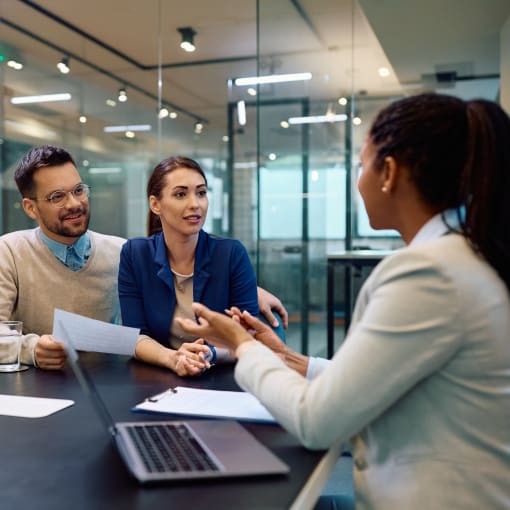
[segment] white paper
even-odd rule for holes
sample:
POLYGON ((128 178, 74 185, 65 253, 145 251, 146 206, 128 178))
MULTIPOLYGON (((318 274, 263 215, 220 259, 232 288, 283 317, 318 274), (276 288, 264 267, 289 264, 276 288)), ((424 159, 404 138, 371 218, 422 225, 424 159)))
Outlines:
POLYGON ((70 406, 74 404, 73 400, 33 397, 5 395, 0 395, 0 415, 21 417, 34 418, 44 417, 70 406))
POLYGON ((53 330, 52 334, 55 340, 71 345, 76 350, 127 355, 134 356, 135 348, 139 335, 139 329, 107 323, 68 312, 56 308, 54 312, 53 330))
POLYGON ((177 387, 174 392, 170 390, 154 397, 158 401, 154 402, 147 400, 135 406, 134 410, 188 415, 205 417, 224 418, 251 421, 276 422, 274 418, 260 402, 256 397, 246 392, 212 390, 177 387))

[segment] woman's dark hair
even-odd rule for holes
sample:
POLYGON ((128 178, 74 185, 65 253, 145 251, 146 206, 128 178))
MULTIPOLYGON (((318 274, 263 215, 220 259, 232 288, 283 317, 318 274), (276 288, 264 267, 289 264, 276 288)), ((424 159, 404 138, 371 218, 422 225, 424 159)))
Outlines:
MULTIPOLYGON (((181 156, 175 156, 163 160, 155 167, 147 184, 147 198, 154 196, 160 200, 162 191, 166 184, 166 176, 173 171, 180 168, 187 168, 198 172, 203 178, 207 186, 207 180, 204 172, 197 162, 189 158, 181 156)), ((147 224, 147 235, 150 236, 161 231, 162 229, 160 218, 149 209, 147 224)))
POLYGON ((406 98, 389 105, 378 114, 368 134, 376 150, 376 165, 381 168, 386 157, 391 156, 408 167, 411 178, 425 202, 440 211, 450 208, 465 208, 465 218, 461 223, 461 229, 475 250, 479 253, 493 266, 510 290, 510 117, 494 102, 483 100, 463 101, 451 96, 436 94, 424 94, 406 98))
POLYGON ((35 191, 35 187, 33 179, 35 171, 41 168, 53 166, 60 166, 66 163, 71 163, 76 166, 72 156, 63 148, 46 145, 36 147, 27 152, 19 163, 14 173, 14 178, 20 193, 24 197, 29 197, 33 195, 35 191))

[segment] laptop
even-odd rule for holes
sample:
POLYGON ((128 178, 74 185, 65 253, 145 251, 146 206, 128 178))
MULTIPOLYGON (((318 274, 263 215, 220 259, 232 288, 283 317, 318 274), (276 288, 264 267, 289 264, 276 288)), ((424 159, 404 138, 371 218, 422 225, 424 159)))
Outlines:
POLYGON ((126 422, 114 422, 107 407, 85 367, 80 364, 77 353, 69 341, 67 346, 69 362, 85 394, 89 397, 98 416, 113 440, 128 470, 141 483, 145 483, 178 480, 208 479, 263 475, 281 475, 289 472, 289 467, 256 439, 236 421, 220 420, 197 420, 126 422))

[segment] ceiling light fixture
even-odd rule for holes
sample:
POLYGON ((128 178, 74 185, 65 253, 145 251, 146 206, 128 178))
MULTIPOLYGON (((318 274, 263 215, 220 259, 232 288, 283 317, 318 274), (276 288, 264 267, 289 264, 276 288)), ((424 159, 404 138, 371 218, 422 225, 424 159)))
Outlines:
POLYGON ((72 98, 71 94, 67 93, 57 93, 55 94, 51 94, 31 96, 22 96, 12 97, 10 101, 12 105, 13 104, 21 104, 38 103, 47 102, 64 101, 68 101, 72 98))
POLYGON ((323 123, 327 123, 342 122, 347 120, 347 115, 343 114, 335 114, 331 115, 308 116, 304 117, 292 117, 288 119, 288 123, 292 125, 302 124, 323 123))
POLYGON ((202 122, 198 121, 194 124, 194 133, 197 134, 201 134, 203 130, 203 126, 204 126, 202 122))
POLYGON ((7 62, 7 66, 15 70, 22 70, 23 68, 23 64, 16 60, 12 59, 7 62))
POLYGON ((177 113, 172 111, 172 112, 169 113, 169 117, 172 119, 173 119, 177 118, 178 114, 177 113))
POLYGON ((186 51, 191 52, 195 51, 196 47, 194 43, 194 37, 197 33, 190 27, 181 27, 176 30, 181 34, 181 40, 180 47, 186 51))
POLYGON ((68 74, 70 71, 69 62, 69 58, 67 57, 65 57, 61 59, 57 65, 57 67, 62 74, 68 74))
POLYGON ((124 132, 129 131, 135 132, 138 131, 152 131, 152 125, 121 125, 117 126, 106 126, 102 129, 106 133, 124 132))
POLYGON ((256 96, 257 94, 257 93, 256 89, 253 88, 251 87, 247 89, 247 93, 252 96, 256 96))
POLYGON ((88 120, 86 116, 85 115, 81 115, 79 118, 79 122, 83 124, 87 123, 87 119, 88 120))
POLYGON ((121 87, 118 92, 118 101, 121 102, 126 102, 128 98, 127 97, 127 93, 125 87, 121 87))
POLYGON ((158 117, 159 119, 163 119, 169 116, 169 112, 167 108, 164 107, 160 109, 158 113, 158 117))
POLYGON ((260 84, 266 84, 287 82, 300 81, 306 81, 312 79, 312 73, 308 72, 303 73, 283 74, 278 74, 262 76, 236 78, 233 83, 237 86, 248 86, 260 84))
POLYGON ((238 100, 237 106, 238 122, 240 126, 245 126, 246 124, 246 105, 244 100, 240 100, 239 102, 238 100))

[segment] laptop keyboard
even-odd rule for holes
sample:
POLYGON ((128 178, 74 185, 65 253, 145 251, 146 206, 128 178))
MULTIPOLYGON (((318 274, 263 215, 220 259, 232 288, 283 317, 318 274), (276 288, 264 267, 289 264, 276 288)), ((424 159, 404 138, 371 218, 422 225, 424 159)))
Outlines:
POLYGON ((132 425, 128 427, 129 434, 138 450, 147 470, 151 473, 164 472, 219 471, 219 467, 195 438, 186 425, 182 424, 160 424, 146 425, 132 425))

